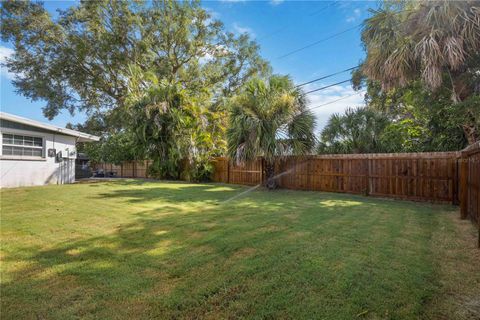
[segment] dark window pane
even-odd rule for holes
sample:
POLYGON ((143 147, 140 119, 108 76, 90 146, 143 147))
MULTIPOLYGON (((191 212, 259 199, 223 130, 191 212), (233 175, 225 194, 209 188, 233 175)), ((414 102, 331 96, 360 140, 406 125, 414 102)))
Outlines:
POLYGON ((2 154, 5 155, 12 155, 13 153, 13 147, 9 146, 3 146, 2 150, 2 154))
POLYGON ((12 142, 16 145, 23 145, 23 136, 15 135, 14 136, 14 142, 12 142))
POLYGON ((29 146, 33 146, 33 142, 34 138, 32 137, 25 136, 24 139, 24 145, 29 146))
POLYGON ((33 152, 32 148, 23 148, 23 155, 26 156, 32 156, 32 150, 33 152))
POLYGON ((12 144, 13 142, 13 135, 9 134, 3 134, 3 143, 6 144, 12 144))
POLYGON ((17 155, 22 156, 23 154, 23 148, 21 147, 13 147, 13 155, 17 155))
POLYGON ((42 157, 42 149, 31 149, 33 150, 32 152, 32 156, 35 156, 42 157))
POLYGON ((43 146, 43 140, 42 138, 34 137, 34 146, 43 146))

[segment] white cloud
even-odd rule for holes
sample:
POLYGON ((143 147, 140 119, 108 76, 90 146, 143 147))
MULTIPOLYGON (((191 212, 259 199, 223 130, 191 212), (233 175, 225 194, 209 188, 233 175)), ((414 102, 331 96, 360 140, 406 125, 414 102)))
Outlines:
POLYGON ((358 20, 360 18, 361 14, 361 10, 358 8, 357 8, 353 10, 352 14, 348 17, 347 17, 346 21, 350 23, 350 22, 354 22, 358 20))
POLYGON ((275 6, 280 4, 284 2, 284 0, 271 0, 270 3, 271 5, 275 6))
POLYGON ((8 58, 14 54, 14 50, 3 46, 0 46, 0 75, 9 79, 13 79, 14 78, 14 74, 9 72, 8 71, 6 67, 2 64, 6 62, 6 58, 8 58))
MULTIPOLYGON (((358 92, 354 91, 350 85, 338 85, 316 92, 307 95, 309 101, 308 104, 308 108, 312 110, 317 120, 316 131, 318 134, 324 128, 331 115, 335 113, 343 113, 348 107, 355 107, 364 106, 364 96, 365 92, 362 91, 358 92)), ((304 91, 306 92, 329 84, 311 84, 304 87, 304 91)))
POLYGON ((252 37, 254 37, 256 36, 252 29, 248 27, 240 26, 239 24, 235 23, 233 23, 233 28, 235 31, 236 32, 240 34, 247 33, 252 37))

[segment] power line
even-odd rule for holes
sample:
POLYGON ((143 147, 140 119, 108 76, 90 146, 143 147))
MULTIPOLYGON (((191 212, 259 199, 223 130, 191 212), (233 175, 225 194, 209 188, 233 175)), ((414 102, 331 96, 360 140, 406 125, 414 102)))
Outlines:
MULTIPOLYGON (((314 42, 302 47, 289 52, 283 55, 278 57, 277 59, 281 59, 303 50, 307 49, 325 41, 329 40, 338 36, 362 26, 363 22, 355 26, 344 30, 332 35, 314 42)), ((394 15, 399 14, 410 11, 410 10, 407 9, 396 12, 393 12, 394 15)), ((411 18, 405 21, 401 21, 395 25, 397 25, 397 26, 407 22, 413 18, 411 18)))
MULTIPOLYGON (((291 25, 289 24, 287 24, 282 27, 271 32, 259 38, 258 37, 258 41, 266 39, 278 34, 284 30, 288 29, 291 25)), ((340 0, 336 0, 332 2, 318 10, 310 13, 309 16, 314 16, 323 11, 326 9, 327 9, 333 5, 337 5, 335 4, 340 0)))
POLYGON ((361 26, 363 24, 359 24, 352 27, 344 30, 327 37, 314 42, 302 47, 289 52, 283 55, 278 57, 278 59, 282 59, 293 54, 304 50, 331 39, 343 34, 347 32, 355 29, 361 26))
POLYGON ((310 14, 310 16, 312 16, 316 15, 321 12, 329 8, 330 6, 335 5, 339 1, 337 0, 336 0, 332 2, 316 11, 310 14))
MULTIPOLYGON (((357 65, 357 66, 343 70, 323 76, 319 78, 314 79, 310 81, 305 82, 295 86, 297 87, 297 88, 314 82, 329 78, 342 73, 345 72, 353 70, 358 68, 362 66, 361 65, 357 65)), ((398 26, 408 22, 413 19, 411 18, 405 21, 400 21, 400 22, 396 24, 398 26)), ((394 13, 395 14, 399 14, 410 11, 408 10, 402 10, 394 13)), ((311 92, 306 92, 308 93, 313 92, 315 91, 309 91, 311 92)), ((317 89, 319 90, 323 89, 321 88, 317 89)))
POLYGON ((351 80, 352 79, 348 79, 343 81, 341 81, 327 86, 321 87, 304 93, 307 94, 308 94, 319 91, 335 86, 343 83, 350 82, 351 80))
POLYGON ((339 74, 356 69, 360 67, 362 65, 358 65, 354 67, 353 67, 337 72, 311 80, 312 81, 305 82, 298 85, 295 87, 300 87, 308 84, 322 80, 339 74))
POLYGON ((360 92, 356 92, 356 93, 348 95, 338 99, 322 104, 309 108, 307 109, 310 111, 314 109, 315 109, 329 105, 337 102, 348 98, 356 95, 360 94, 360 92))

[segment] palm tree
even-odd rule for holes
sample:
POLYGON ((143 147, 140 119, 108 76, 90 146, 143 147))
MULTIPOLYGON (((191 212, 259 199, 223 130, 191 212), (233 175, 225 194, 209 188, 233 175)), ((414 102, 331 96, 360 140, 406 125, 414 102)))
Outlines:
MULTIPOLYGON (((448 87, 452 91, 451 99, 453 103, 461 102, 474 95, 479 86, 478 81, 480 54, 480 6, 478 1, 407 1, 385 6, 374 12, 373 16, 365 21, 362 37, 367 53, 367 57, 362 66, 362 72, 371 80, 379 81, 385 90, 404 86, 420 78, 429 90, 433 91, 443 86, 448 87)), ((463 125, 464 132, 470 144, 479 139, 474 113, 470 122, 463 125)))
POLYGON ((317 153, 363 153, 382 152, 383 150, 380 141, 381 134, 389 123, 389 119, 382 113, 365 107, 359 108, 348 108, 344 114, 333 114, 329 119, 327 124, 321 134, 321 141, 318 146, 317 153))
POLYGON ((229 126, 227 130, 228 153, 231 159, 239 163, 262 156, 265 162, 266 186, 270 189, 276 188, 276 182, 274 178, 274 160, 289 155, 302 155, 310 152, 315 143, 315 137, 313 132, 315 125, 315 119, 312 113, 306 107, 306 99, 301 90, 295 87, 291 79, 287 76, 272 76, 266 80, 255 78, 245 84, 240 93, 231 99, 229 111, 229 126))

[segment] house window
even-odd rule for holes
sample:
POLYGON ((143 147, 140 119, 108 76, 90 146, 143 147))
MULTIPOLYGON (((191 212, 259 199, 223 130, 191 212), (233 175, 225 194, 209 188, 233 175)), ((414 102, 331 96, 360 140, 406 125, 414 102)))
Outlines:
POLYGON ((30 136, 9 134, 2 134, 2 155, 7 156, 18 156, 43 157, 43 138, 30 136))

